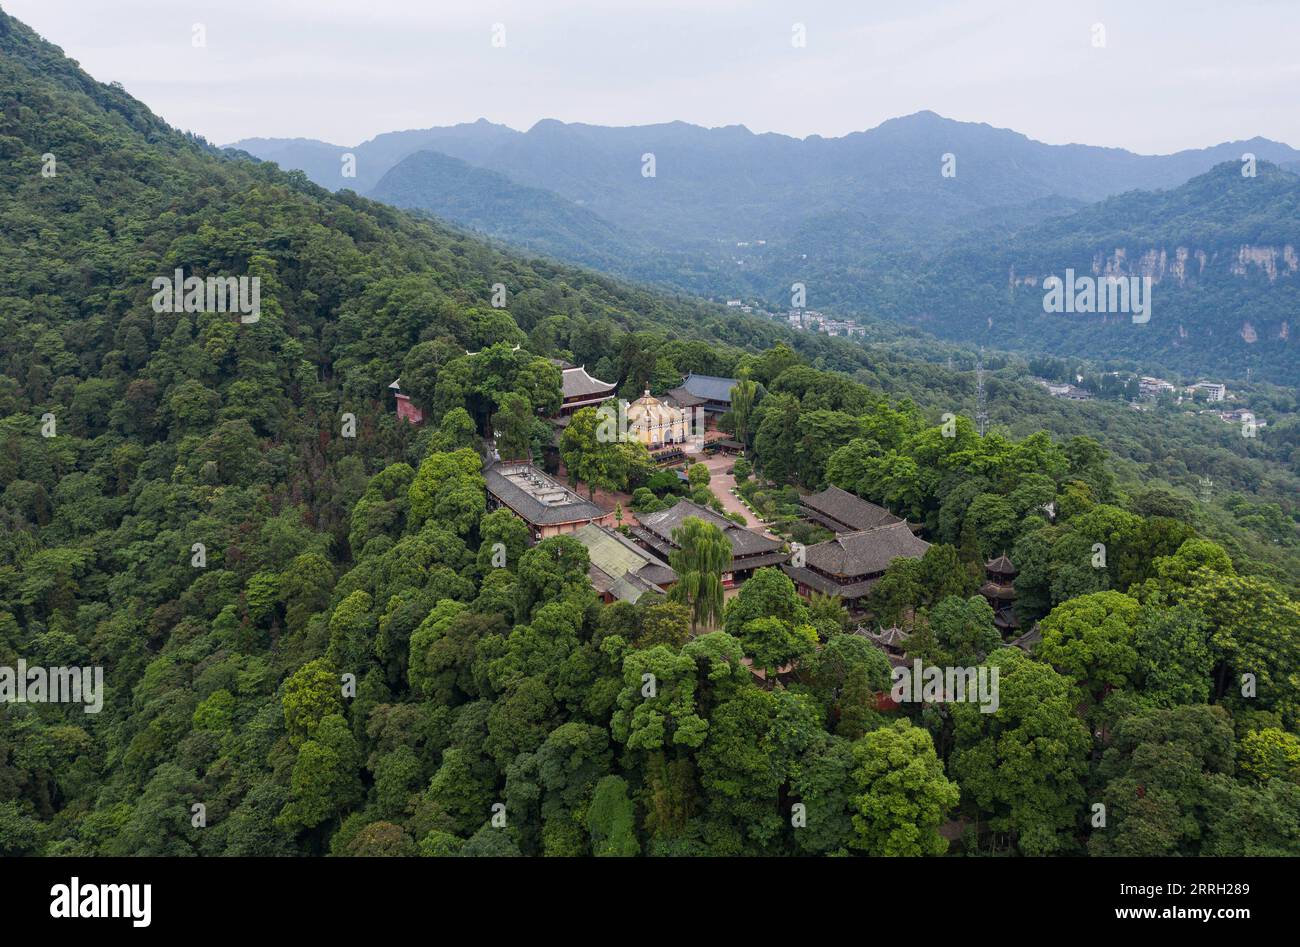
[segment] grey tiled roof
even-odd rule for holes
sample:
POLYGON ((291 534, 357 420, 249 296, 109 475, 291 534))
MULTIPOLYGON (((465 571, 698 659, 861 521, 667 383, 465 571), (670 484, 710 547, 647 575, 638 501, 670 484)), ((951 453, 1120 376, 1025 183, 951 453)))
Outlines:
POLYGON ((1004 552, 1002 555, 985 563, 985 570, 1000 575, 1015 575, 1019 572, 1004 552))
POLYGON ((886 647, 903 649, 911 635, 897 627, 886 628, 873 633, 868 633, 869 638, 886 647))
POLYGON ((604 570, 594 565, 589 565, 588 577, 596 591, 602 594, 609 594, 620 600, 635 604, 646 592, 660 597, 665 594, 662 587, 645 579, 638 574, 629 572, 616 576, 612 576, 604 570))
POLYGON ((1005 643, 1005 647, 1017 647, 1028 653, 1032 652, 1036 646, 1042 639, 1042 635, 1040 625, 1036 622, 1029 631, 1010 642, 1005 643))
POLYGON ((806 547, 806 561, 809 566, 829 575, 850 577, 865 576, 883 572, 894 558, 920 558, 929 547, 928 543, 915 536, 904 520, 856 532, 842 534, 832 540, 806 547))
POLYGON ((514 483, 501 473, 501 466, 492 466, 485 472, 487 491, 499 502, 533 525, 554 525, 598 519, 606 515, 601 509, 534 468, 528 467, 528 472, 557 496, 556 502, 545 502, 514 483))
POLYGON ((987 598, 1010 601, 1016 597, 1015 589, 1012 586, 989 581, 982 584, 978 590, 980 594, 987 598))
POLYGON ((735 523, 712 510, 682 498, 672 508, 654 513, 638 516, 643 530, 652 534, 662 542, 671 542, 672 531, 690 517, 696 517, 719 528, 731 544, 733 556, 742 556, 778 550, 782 544, 779 540, 771 539, 735 523))
POLYGON ((728 378, 690 373, 680 387, 691 395, 711 401, 730 403, 731 399, 731 390, 738 381, 733 378, 728 378))
POLYGON ((596 523, 588 523, 571 534, 588 549, 590 564, 588 575, 597 591, 611 594, 625 601, 635 602, 646 592, 663 593, 662 585, 672 584, 678 579, 672 569, 617 531, 596 523))
POLYGON ((586 372, 585 366, 562 370, 562 399, 568 399, 581 396, 585 397, 606 394, 612 392, 616 386, 593 377, 586 372))
POLYGON ((844 524, 838 530, 863 530, 882 525, 901 522, 902 520, 884 508, 864 500, 831 484, 825 490, 801 498, 800 503, 811 511, 822 515, 816 518, 824 522, 823 517, 828 517, 835 522, 826 525, 844 524))
POLYGON ((810 569, 797 567, 784 563, 781 568, 795 584, 800 584, 824 594, 841 596, 843 599, 852 601, 866 596, 879 581, 877 576, 842 585, 810 569))
POLYGON ((698 518, 717 527, 728 540, 732 551, 732 559, 727 571, 742 572, 768 566, 782 565, 789 559, 789 553, 782 550, 783 543, 741 526, 707 508, 683 499, 670 509, 640 516, 641 525, 631 527, 632 534, 644 544, 666 558, 670 556, 675 548, 671 538, 672 531, 690 517, 698 518))
POLYGON ((644 567, 635 574, 649 582, 660 586, 674 584, 677 580, 677 575, 668 565, 655 565, 651 564, 644 567))
POLYGON ((695 407, 705 403, 708 399, 692 394, 682 387, 669 390, 664 397, 680 408, 686 408, 695 407))
POLYGON ((733 570, 750 570, 764 567, 781 565, 788 561, 791 554, 778 549, 771 552, 733 558, 733 570))

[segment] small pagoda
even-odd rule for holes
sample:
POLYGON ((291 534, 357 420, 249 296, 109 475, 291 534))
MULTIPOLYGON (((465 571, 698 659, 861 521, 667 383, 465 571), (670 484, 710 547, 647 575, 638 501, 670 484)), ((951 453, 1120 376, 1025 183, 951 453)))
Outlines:
POLYGON ((980 594, 988 601, 994 612, 994 624, 1002 634, 1019 629, 1019 621, 1016 617, 1012 605, 1015 598, 1014 580, 1019 572, 1005 553, 985 563, 986 580, 979 590, 980 594))
MULTIPOLYGON (((896 626, 887 629, 879 627, 873 632, 861 624, 852 634, 866 640, 883 653, 891 666, 891 670, 910 667, 905 650, 911 634, 896 626)), ((874 692, 874 708, 879 711, 893 711, 899 709, 899 704, 893 700, 891 689, 874 692)))
POLYGON ((887 629, 878 627, 875 631, 871 631, 865 626, 859 626, 853 633, 857 636, 865 639, 882 651, 893 667, 907 666, 906 646, 911 636, 909 632, 904 631, 896 626, 887 629))

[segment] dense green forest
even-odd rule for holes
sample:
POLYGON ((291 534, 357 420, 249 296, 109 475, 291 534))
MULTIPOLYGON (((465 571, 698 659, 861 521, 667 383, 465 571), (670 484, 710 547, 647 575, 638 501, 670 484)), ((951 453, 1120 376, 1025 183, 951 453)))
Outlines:
POLYGON ((524 251, 543 254, 609 272, 618 272, 626 261, 651 253, 650 247, 582 207, 543 189, 519 186, 505 176, 432 151, 420 151, 404 159, 398 168, 385 175, 367 196, 401 208, 423 210, 463 227, 491 234, 524 251))
MULTIPOLYGON (((216 149, 172 130, 120 88, 95 82, 19 22, 0 14, 0 665, 103 666, 103 711, 40 703, 0 705, 0 855, 169 855, 1300 854, 1300 606, 1295 597, 1295 423, 1246 446, 1169 409, 1165 424, 1116 404, 1061 405, 1025 382, 1017 359, 989 356, 990 433, 980 438, 964 416, 974 407, 970 354, 955 349, 952 370, 906 354, 927 341, 897 334, 870 346, 806 334, 558 265, 515 257, 440 225, 216 149), (588 585, 586 549, 566 536, 529 546, 526 527, 504 511, 488 512, 477 435, 488 426, 535 446, 535 417, 560 397, 553 355, 586 365, 628 393, 672 387, 689 371, 745 377, 754 397, 724 421, 745 442, 762 483, 776 492, 834 483, 920 522, 933 546, 922 560, 896 561, 872 597, 877 617, 909 625, 914 653, 938 664, 996 664, 1002 675, 997 713, 962 704, 879 710, 890 667, 832 599, 801 600, 779 570, 761 570, 728 604, 715 631, 696 635, 700 600, 601 605, 588 585), (179 268, 198 275, 244 273, 261 278, 261 318, 249 324, 230 313, 155 313, 152 281, 179 268), (1032 655, 998 646, 989 608, 974 592, 983 558, 1005 550, 1017 560, 1021 621, 1042 620, 1043 642, 1032 655), (419 428, 396 422, 385 393, 395 375, 427 415, 419 428), (1188 490, 1208 464, 1225 495, 1204 503, 1188 490), (796 673, 768 688, 749 670, 790 664, 796 673), (508 308, 491 306, 494 284, 507 287, 508 308)), ((632 490, 649 472, 634 463, 608 474, 632 490)), ((1260 391, 1293 415, 1293 393, 1260 391)))

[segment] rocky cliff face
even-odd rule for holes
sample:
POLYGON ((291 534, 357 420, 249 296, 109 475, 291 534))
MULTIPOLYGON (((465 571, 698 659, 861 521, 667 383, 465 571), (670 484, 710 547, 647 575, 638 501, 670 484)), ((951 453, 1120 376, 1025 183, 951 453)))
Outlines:
POLYGON ((1300 265, 1300 260, 1293 245, 1288 244, 1283 246, 1253 246, 1247 245, 1240 247, 1231 269, 1232 275, 1245 276, 1251 266, 1259 267, 1267 273, 1270 282, 1276 280, 1279 275, 1292 275, 1300 265))
POLYGON ((1238 277, 1247 276, 1253 270, 1262 270, 1271 282, 1295 274, 1300 267, 1300 260, 1294 245, 1242 245, 1235 251, 1207 250, 1178 246, 1171 253, 1164 248, 1147 248, 1130 261, 1125 248, 1117 248, 1109 255, 1098 253, 1093 259, 1092 272, 1099 276, 1150 276, 1155 284, 1168 279, 1182 286, 1190 279, 1197 279, 1205 275, 1207 269, 1226 265, 1228 274, 1238 277))
POLYGON ((1179 246, 1170 254, 1166 249, 1149 248, 1142 252, 1130 263, 1126 248, 1118 247, 1108 255, 1099 252, 1093 256, 1092 273, 1097 276, 1131 276, 1150 277, 1155 284, 1167 278, 1173 279, 1181 286, 1188 278, 1201 276, 1212 258, 1203 250, 1179 246))
MULTIPOLYGON (((1172 249, 1150 247, 1131 255, 1127 247, 1117 247, 1109 252, 1099 251, 1093 255, 1091 273, 1098 277, 1150 277, 1155 285, 1168 280, 1180 286, 1205 276, 1207 269, 1225 268, 1227 274, 1236 277, 1245 277, 1256 271, 1263 272, 1270 282, 1294 276, 1300 271, 1300 255, 1293 244, 1277 245, 1243 245, 1232 251, 1203 249, 1179 246, 1172 249)), ((1036 286, 1051 273, 1020 275, 1014 265, 1009 270, 1009 287, 1036 286)))

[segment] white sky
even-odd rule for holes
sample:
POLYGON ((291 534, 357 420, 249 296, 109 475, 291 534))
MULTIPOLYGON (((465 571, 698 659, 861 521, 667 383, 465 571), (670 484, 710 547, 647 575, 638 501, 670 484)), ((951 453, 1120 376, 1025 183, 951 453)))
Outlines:
POLYGON ((923 109, 1016 130, 1049 143, 1082 142, 1156 154, 1261 135, 1300 147, 1300 2, 1293 0, 753 0, 46 0, 0 0, 2 9, 29 24, 103 82, 116 80, 167 120, 221 145, 244 137, 306 137, 353 145, 382 132, 488 118, 524 130, 543 117, 617 126, 679 120, 710 126, 743 124, 756 131, 837 136, 923 109), (206 26, 206 49, 191 45, 194 23, 206 26), (1106 48, 1092 46, 1092 24, 1104 24, 1106 48), (806 26, 806 48, 790 43, 795 23, 806 26), (506 46, 493 48, 492 28, 504 24, 506 46))

